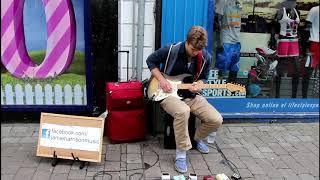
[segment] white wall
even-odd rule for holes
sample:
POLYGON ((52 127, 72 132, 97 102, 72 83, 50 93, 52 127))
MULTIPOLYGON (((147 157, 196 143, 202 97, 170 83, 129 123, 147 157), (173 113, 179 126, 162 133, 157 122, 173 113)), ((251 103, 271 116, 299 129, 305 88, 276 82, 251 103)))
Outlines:
MULTIPOLYGON (((130 51, 129 58, 129 78, 136 78, 136 72, 137 38, 138 8, 138 0, 119 0, 118 3, 118 50, 130 51), (135 7, 135 21, 133 24, 133 3, 135 7), (135 42, 134 49, 134 60, 132 54, 132 45, 133 41, 135 42), (133 27, 135 27, 135 34, 136 35, 132 36, 133 31, 133 27)), ((150 74, 146 64, 146 60, 149 55, 154 51, 155 45, 155 20, 154 9, 156 0, 145 0, 145 11, 144 34, 144 42, 143 59, 137 61, 143 61, 143 65, 142 80, 149 78, 150 74)), ((126 81, 127 77, 127 57, 125 53, 118 54, 118 81, 126 81)))

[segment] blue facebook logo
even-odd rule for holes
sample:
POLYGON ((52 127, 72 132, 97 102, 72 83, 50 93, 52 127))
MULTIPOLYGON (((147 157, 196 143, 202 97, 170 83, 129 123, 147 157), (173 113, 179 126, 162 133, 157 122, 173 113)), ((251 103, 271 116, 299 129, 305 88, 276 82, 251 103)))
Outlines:
POLYGON ((42 129, 42 138, 50 138, 50 129, 42 129))

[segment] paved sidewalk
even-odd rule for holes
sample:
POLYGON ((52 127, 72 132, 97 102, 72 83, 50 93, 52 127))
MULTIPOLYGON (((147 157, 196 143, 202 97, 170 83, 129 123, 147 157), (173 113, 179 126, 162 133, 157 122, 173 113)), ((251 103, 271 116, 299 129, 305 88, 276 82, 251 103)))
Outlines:
MULTIPOLYGON (((162 136, 154 138, 151 137, 146 141, 138 143, 114 144, 108 144, 106 140, 103 149, 103 159, 107 159, 101 163, 90 163, 81 170, 79 168, 79 163, 68 160, 62 160, 55 167, 51 167, 51 158, 36 157, 36 144, 38 136, 38 128, 39 124, 1 124, 1 180, 11 179, 22 180, 37 180, 91 179, 101 171, 108 171, 110 175, 104 174, 96 176, 96 179, 110 179, 111 174, 113 179, 141 179, 141 173, 145 173, 145 179, 159 179, 162 172, 168 172, 172 175, 178 175, 173 166, 175 154, 175 150, 166 150, 162 147, 163 142, 162 136), (142 169, 144 164, 145 170, 142 169)), ((270 179, 286 179, 293 180, 297 179, 308 180, 319 179, 319 123, 294 123, 290 124, 225 124, 218 131, 217 143, 227 158, 236 165, 243 179, 255 179, 259 180, 270 179)), ((188 173, 195 173, 199 176, 221 173, 226 173, 229 177, 233 173, 223 160, 222 156, 215 148, 211 148, 209 154, 203 155, 194 150, 188 151, 189 164, 188 173)))

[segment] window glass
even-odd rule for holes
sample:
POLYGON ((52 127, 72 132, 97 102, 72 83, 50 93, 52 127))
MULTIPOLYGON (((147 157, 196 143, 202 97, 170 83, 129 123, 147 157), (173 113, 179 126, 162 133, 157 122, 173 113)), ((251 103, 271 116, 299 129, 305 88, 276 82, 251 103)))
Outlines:
POLYGON ((235 95, 231 93, 217 95, 217 97, 236 96, 244 98, 319 98, 319 2, 316 0, 301 0, 297 1, 291 0, 215 0, 214 30, 213 35, 214 42, 213 47, 213 70, 210 76, 212 83, 223 83, 240 84, 245 85, 246 93, 235 95))

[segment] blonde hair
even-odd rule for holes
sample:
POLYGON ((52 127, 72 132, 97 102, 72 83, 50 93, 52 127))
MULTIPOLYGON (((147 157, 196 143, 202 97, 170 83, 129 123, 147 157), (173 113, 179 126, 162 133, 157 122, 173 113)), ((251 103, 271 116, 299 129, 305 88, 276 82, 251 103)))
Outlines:
POLYGON ((187 37, 187 42, 193 46, 195 48, 199 50, 200 50, 207 46, 207 32, 203 27, 199 26, 192 26, 188 32, 187 37))

